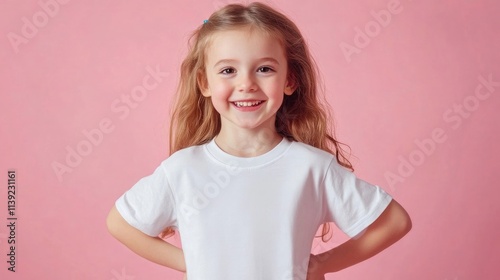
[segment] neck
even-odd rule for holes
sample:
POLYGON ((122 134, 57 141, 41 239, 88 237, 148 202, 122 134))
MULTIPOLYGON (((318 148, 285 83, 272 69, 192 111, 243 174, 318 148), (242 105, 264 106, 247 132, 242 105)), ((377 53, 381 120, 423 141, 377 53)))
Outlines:
POLYGON ((236 128, 238 129, 229 129, 231 128, 222 129, 215 139, 216 144, 225 152, 232 155, 242 157, 253 157, 261 155, 271 150, 280 143, 283 137, 277 133, 274 127, 270 128, 248 129, 236 128))

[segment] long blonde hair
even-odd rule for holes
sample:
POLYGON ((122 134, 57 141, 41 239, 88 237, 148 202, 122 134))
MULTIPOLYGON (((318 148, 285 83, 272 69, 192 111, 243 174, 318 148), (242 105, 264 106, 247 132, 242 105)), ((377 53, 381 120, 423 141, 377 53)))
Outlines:
MULTIPOLYGON (((219 133, 221 127, 220 116, 213 106, 210 99, 201 94, 200 83, 206 82, 205 65, 205 52, 213 34, 219 31, 248 27, 255 28, 268 33, 279 39, 287 57, 288 67, 288 79, 292 81, 296 88, 292 95, 285 95, 283 103, 277 113, 275 125, 279 134, 293 141, 302 142, 334 154, 339 164, 353 171, 353 167, 345 155, 345 151, 341 148, 342 143, 335 139, 333 124, 328 121, 332 119, 323 95, 318 95, 318 72, 316 64, 311 56, 306 43, 297 26, 283 14, 262 3, 255 2, 246 6, 238 4, 230 4, 213 13, 205 23, 195 30, 189 41, 189 51, 181 66, 180 81, 178 87, 170 128, 170 154, 187 147, 207 143, 219 133)), ((329 223, 324 223, 321 236, 324 242, 330 228, 329 223)), ((168 227, 161 236, 165 237, 171 235, 174 231, 168 227)))

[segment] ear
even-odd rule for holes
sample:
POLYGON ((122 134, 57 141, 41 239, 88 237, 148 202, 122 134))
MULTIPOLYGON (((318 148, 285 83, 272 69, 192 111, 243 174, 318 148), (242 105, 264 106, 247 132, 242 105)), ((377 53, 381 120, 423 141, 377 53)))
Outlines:
POLYGON ((286 85, 284 89, 284 94, 287 95, 292 95, 294 91, 295 91, 297 87, 296 87, 295 83, 289 80, 288 79, 286 85))
POLYGON ((197 76, 197 83, 200 90, 203 96, 208 97, 209 97, 212 95, 208 86, 208 82, 205 74, 200 71, 197 76))

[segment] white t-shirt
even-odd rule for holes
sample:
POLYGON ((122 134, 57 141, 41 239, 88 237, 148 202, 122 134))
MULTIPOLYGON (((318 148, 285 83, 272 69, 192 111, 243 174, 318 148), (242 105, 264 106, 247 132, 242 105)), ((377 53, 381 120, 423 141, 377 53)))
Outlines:
POLYGON ((332 154, 302 143, 283 139, 274 149, 260 156, 248 158, 235 157, 222 151, 213 140, 207 144, 186 148, 175 153, 161 163, 154 173, 140 180, 116 201, 118 211, 128 223, 148 235, 156 236, 170 225, 179 231, 185 258, 188 280, 265 280, 291 279, 306 280, 304 266, 308 261, 314 236, 319 226, 326 222, 333 222, 350 237, 355 236, 376 220, 390 202, 392 198, 378 186, 370 184, 356 177, 353 173, 339 165, 332 154))

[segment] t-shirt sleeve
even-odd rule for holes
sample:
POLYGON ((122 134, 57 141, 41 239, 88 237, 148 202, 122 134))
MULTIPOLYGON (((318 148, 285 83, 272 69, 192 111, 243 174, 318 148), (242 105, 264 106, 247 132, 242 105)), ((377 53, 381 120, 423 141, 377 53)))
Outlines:
POLYGON ((120 197, 116 200, 115 205, 118 211, 129 224, 146 234, 152 236, 157 236, 166 228, 170 226, 177 227, 177 220, 175 210, 175 200, 168 182, 164 166, 160 165, 152 174, 141 179, 120 197))
POLYGON ((345 233, 350 237, 356 236, 377 219, 391 201, 392 197, 381 188, 356 177, 354 173, 340 165, 335 159, 333 159, 325 176, 324 180, 325 196, 325 222, 333 222, 345 233))

